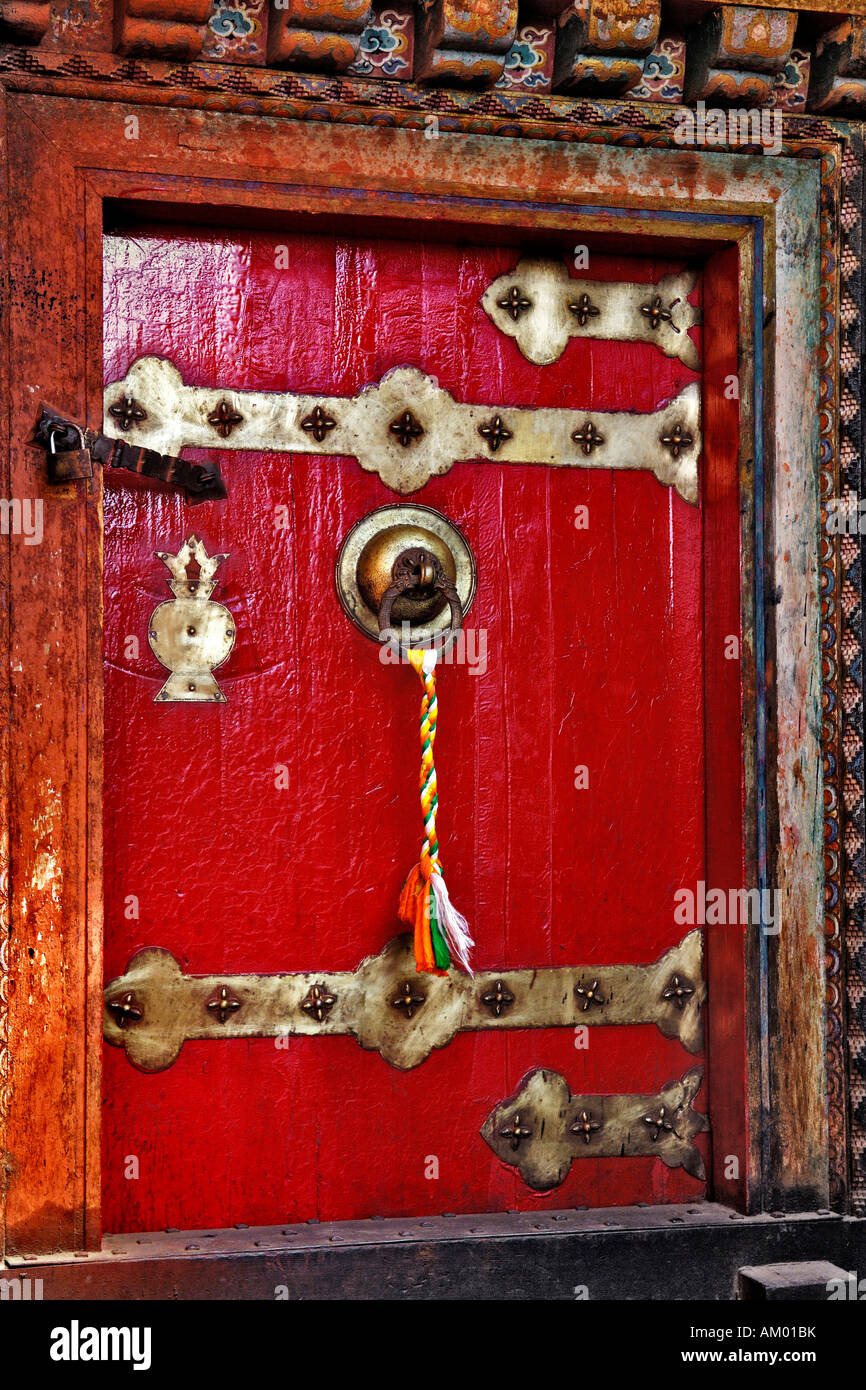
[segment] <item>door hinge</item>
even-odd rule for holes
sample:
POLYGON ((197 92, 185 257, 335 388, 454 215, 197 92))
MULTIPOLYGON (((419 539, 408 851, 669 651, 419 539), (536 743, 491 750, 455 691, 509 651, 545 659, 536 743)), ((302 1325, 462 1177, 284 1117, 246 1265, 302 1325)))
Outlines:
POLYGON ((364 1049, 377 1051, 389 1064, 406 1071, 422 1063, 433 1050, 447 1045, 458 1032, 634 1024, 651 1024, 694 1054, 703 1049, 702 1009, 706 999, 701 931, 695 929, 651 964, 578 965, 485 970, 471 977, 458 970, 439 976, 416 973, 411 933, 397 937, 377 956, 364 960, 355 972, 322 970, 310 973, 187 976, 171 952, 156 946, 142 949, 130 960, 125 974, 110 981, 105 990, 104 1038, 112 1046, 124 1047, 130 1060, 142 1071, 157 1072, 174 1064, 186 1040, 314 1035, 353 1035, 364 1049))
POLYGON ((42 405, 30 443, 45 449, 48 480, 56 484, 92 478, 94 463, 113 469, 118 469, 161 482, 183 491, 187 503, 193 505, 201 501, 227 499, 227 492, 218 464, 214 462, 198 463, 163 454, 80 426, 50 407, 42 405))

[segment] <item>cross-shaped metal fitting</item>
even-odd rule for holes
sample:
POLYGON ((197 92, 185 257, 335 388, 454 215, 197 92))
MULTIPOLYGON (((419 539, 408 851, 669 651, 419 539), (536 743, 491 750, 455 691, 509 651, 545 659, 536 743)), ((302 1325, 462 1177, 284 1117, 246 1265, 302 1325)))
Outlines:
POLYGON ((336 1002, 336 996, 330 993, 324 984, 317 984, 311 986, 301 1005, 302 1009, 316 1018, 321 1024, 330 1012, 336 1002))
POLYGON ((397 437, 402 447, 406 448, 416 439, 422 436, 426 432, 408 408, 389 424, 389 431, 397 437))
POLYGON ((664 991, 662 997, 666 1000, 673 999, 678 1009, 682 1010, 688 997, 694 994, 694 989, 685 981, 681 981, 678 975, 674 974, 664 991))
POLYGON ((591 1005, 599 1006, 603 1006, 606 1001, 599 989, 599 981, 595 978, 588 986, 582 983, 576 987, 576 993, 583 999, 582 1010, 584 1013, 589 1009, 591 1005))
POLYGON ((499 306, 508 312, 513 320, 517 321, 522 313, 532 307, 532 301, 523 295, 519 287, 514 284, 502 299, 497 301, 499 306))
POLYGON ((660 436, 660 441, 669 451, 674 459, 678 458, 683 449, 690 447, 693 442, 693 436, 685 430, 682 424, 677 422, 669 432, 660 436))
POLYGON ((592 1117, 592 1113, 582 1110, 577 1120, 571 1127, 571 1132, 582 1135, 586 1144, 589 1144, 593 1132, 598 1131, 602 1127, 600 1122, 595 1122, 592 1117))
POLYGON ((491 989, 481 995, 481 1003, 488 1008, 497 1018, 514 1003, 514 996, 506 986, 502 980, 497 980, 491 989))
POLYGON ((511 1149, 516 1151, 523 1139, 532 1137, 533 1131, 521 1124, 521 1117, 519 1113, 515 1113, 510 1122, 500 1132, 500 1136, 509 1139, 511 1149))
POLYGON ((312 412, 301 421, 301 426, 304 431, 311 433, 316 441, 320 443, 324 441, 329 431, 336 428, 336 420, 325 411, 321 405, 316 405, 312 412))
POLYGON ((493 453, 497 452, 501 444, 512 438, 512 433, 503 422, 501 416, 497 416, 478 427, 478 432, 485 440, 493 453))
POLYGON ((572 440, 581 445, 584 455, 589 456, 595 447, 599 447, 605 442, 605 438, 596 428, 591 420, 587 420, 581 429, 572 433, 572 440))
POLYGON ((107 1002, 107 1008, 114 1017, 119 1028, 123 1029, 130 1023, 137 1023, 143 1016, 143 1011, 138 1005, 133 992, 128 992, 118 999, 107 1002))
POLYGON ((244 417, 238 412, 232 408, 228 401, 222 399, 216 409, 207 415, 208 421, 223 438, 228 438, 236 426, 244 422, 244 417))
POLYGON ((117 422, 120 428, 125 432, 139 422, 147 419, 147 413, 132 396, 126 394, 108 408, 108 412, 117 422))
POLYGON ((576 316, 578 323, 581 327, 586 325, 588 318, 598 316, 601 312, 593 303, 588 293, 583 293, 577 301, 571 302, 568 305, 569 310, 576 316))
POLYGON ((224 984, 208 999, 206 1006, 207 1010, 212 1013, 220 1024, 225 1024, 230 1016, 241 1008, 241 1002, 224 984))
POLYGON ((411 1019, 416 1011, 426 1002, 426 996, 420 993, 414 993, 411 982, 405 981, 399 994, 391 999, 391 1007, 405 1011, 406 1018, 411 1019))

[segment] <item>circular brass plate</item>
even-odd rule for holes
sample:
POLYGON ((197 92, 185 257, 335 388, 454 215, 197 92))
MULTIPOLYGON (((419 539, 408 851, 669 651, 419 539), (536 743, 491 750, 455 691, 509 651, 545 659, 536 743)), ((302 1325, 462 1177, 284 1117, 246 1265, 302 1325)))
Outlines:
MULTIPOLYGON (((453 560, 454 580, 464 618, 474 598, 476 585, 475 561, 468 543, 460 530, 440 513, 426 506, 402 504, 379 508, 358 521, 347 534, 338 557, 335 579, 338 597, 349 618, 365 635, 379 642, 378 616, 362 595, 358 578, 358 567, 363 551, 368 557, 379 552, 384 558, 389 552, 389 538, 385 537, 380 551, 373 541, 383 533, 401 527, 401 542, 396 553, 414 545, 429 545, 430 534, 444 544, 453 560)), ((447 629, 451 623, 447 603, 441 612, 426 622, 409 625, 410 640, 413 645, 421 646, 447 629)), ((379 591, 382 584, 370 576, 365 584, 368 594, 379 591)))

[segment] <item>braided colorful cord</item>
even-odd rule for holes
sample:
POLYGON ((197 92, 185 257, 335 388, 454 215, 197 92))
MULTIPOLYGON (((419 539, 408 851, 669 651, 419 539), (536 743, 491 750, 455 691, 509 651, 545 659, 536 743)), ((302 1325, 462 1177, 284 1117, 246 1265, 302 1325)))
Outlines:
POLYGON ((438 714, 435 669, 437 654, 435 650, 409 649, 408 658, 424 686, 420 714, 420 736, 422 751, 419 785, 425 836, 418 863, 411 871, 402 889, 398 916, 413 927, 416 970, 441 975, 448 973, 453 953, 465 969, 469 970, 469 950, 473 944, 466 921, 451 904, 442 872, 436 825, 438 803, 436 770, 433 756, 438 714))

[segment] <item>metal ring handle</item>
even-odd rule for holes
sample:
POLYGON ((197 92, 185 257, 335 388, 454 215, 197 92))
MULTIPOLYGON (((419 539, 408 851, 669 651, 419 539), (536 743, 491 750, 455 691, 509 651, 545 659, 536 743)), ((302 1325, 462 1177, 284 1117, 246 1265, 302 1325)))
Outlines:
POLYGON ((392 582, 383 593, 378 612, 379 641, 383 642, 389 640, 387 634, 391 632, 391 615, 394 602, 400 596, 418 585, 417 571, 421 570, 422 582, 428 572, 432 574, 432 588, 443 595, 449 605, 451 621, 450 627, 427 641, 432 650, 443 650, 448 640, 459 632, 462 626, 463 613, 455 586, 445 573, 438 558, 430 552, 419 548, 413 548, 400 553, 392 567, 392 582))

